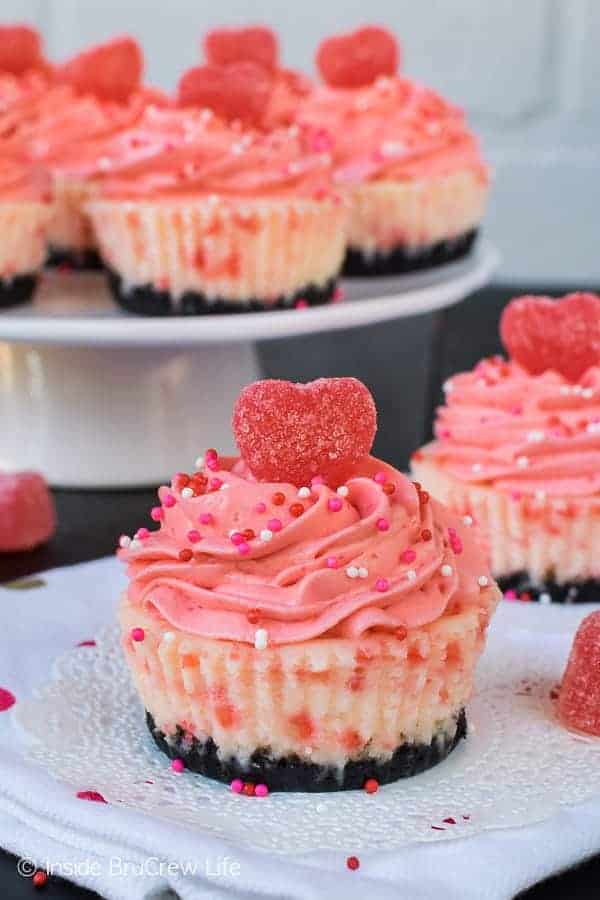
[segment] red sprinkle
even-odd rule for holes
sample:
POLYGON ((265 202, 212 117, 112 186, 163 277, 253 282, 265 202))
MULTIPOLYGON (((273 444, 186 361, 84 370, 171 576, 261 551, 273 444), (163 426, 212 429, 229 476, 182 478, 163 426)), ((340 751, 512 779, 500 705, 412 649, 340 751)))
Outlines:
POLYGON ((426 542, 431 540, 432 538, 432 532, 428 529, 423 529, 421 533, 421 539, 426 542))
POLYGON ((405 626, 399 626, 395 629, 394 634, 397 640, 403 641, 407 638, 408 632, 405 626))
POLYGON ((37 870, 33 875, 32 880, 32 884, 35 888, 40 889, 44 887, 47 883, 49 879, 48 873, 43 870, 37 870))
POLYGON ((193 529, 187 533, 187 539, 192 543, 196 543, 200 541, 201 537, 200 533, 197 530, 193 529))
POLYGON ((243 793, 247 796, 255 796, 255 785, 250 782, 245 782, 243 788, 243 793))
POLYGON ((351 870, 357 870, 360 866, 360 862, 357 856, 349 856, 346 861, 347 868, 351 870))
POLYGON ((178 557, 181 562, 187 562, 191 561, 193 557, 193 553, 191 549, 185 548, 179 551, 178 557))
POLYGON ((278 491, 273 494, 271 498, 273 505, 283 505, 285 501, 285 493, 278 491))
POLYGON ((364 785, 364 789, 366 793, 371 794, 376 793, 379 788, 379 782, 374 778, 370 778, 366 780, 364 785))
POLYGON ((429 493, 426 491, 421 490, 419 493, 419 501, 421 505, 426 505, 429 501, 429 493))
POLYGON ((402 552, 400 556, 400 560, 405 563, 411 563, 415 561, 416 557, 416 552, 411 548, 407 548, 402 552))
POLYGON ((250 624, 257 624, 259 620, 260 616, 260 609, 256 608, 251 608, 253 609, 248 610, 246 614, 246 618, 250 624))
POLYGON ((395 484, 391 482, 386 482, 386 483, 382 485, 382 491, 387 495, 391 495, 395 492, 396 488, 395 484))
POLYGON ((297 518, 303 514, 304 508, 303 504, 299 503, 294 503, 290 506, 289 511, 292 516, 297 518))
POLYGON ((246 528, 242 533, 243 539, 247 542, 251 540, 255 539, 256 536, 254 530, 250 528, 246 528))

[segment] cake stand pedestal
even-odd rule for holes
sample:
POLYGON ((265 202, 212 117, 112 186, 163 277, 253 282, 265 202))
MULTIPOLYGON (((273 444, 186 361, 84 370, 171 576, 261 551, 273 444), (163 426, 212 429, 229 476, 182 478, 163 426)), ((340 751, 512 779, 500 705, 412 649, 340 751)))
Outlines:
POLYGON ((233 451, 230 423, 232 406, 242 386, 261 376, 254 342, 357 327, 437 311, 458 302, 488 282, 500 259, 496 250, 483 241, 467 260, 424 273, 393 278, 345 281, 345 301, 333 305, 297 310, 201 317, 145 318, 131 317, 115 308, 101 275, 47 273, 33 304, 0 313, 0 469, 32 468, 42 472, 53 486, 80 488, 142 487, 165 481, 174 471, 189 469, 197 455, 210 444, 224 453, 233 451))

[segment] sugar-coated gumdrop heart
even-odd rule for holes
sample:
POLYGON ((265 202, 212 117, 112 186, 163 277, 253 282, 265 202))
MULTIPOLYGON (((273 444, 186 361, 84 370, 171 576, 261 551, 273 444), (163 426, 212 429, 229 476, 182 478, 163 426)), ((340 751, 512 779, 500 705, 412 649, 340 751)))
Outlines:
POLYGON ((377 412, 372 396, 364 384, 353 378, 323 378, 307 384, 300 384, 276 380, 259 381, 246 387, 241 393, 234 408, 233 423, 235 438, 243 458, 256 478, 264 481, 287 482, 300 486, 307 485, 315 475, 323 476, 331 486, 338 486, 370 452, 377 427, 377 412))
POLYGON ((249 61, 233 63, 225 66, 217 65, 207 65, 192 68, 183 74, 178 85, 177 100, 179 106, 207 107, 227 121, 239 120, 251 125, 259 122, 269 99, 273 84, 272 75, 260 65, 249 61))
POLYGON ((551 369, 562 374, 567 379, 575 383, 592 365, 600 365, 600 297, 594 294, 581 292, 570 294, 558 299, 542 296, 524 296, 513 299, 504 309, 500 324, 501 339, 509 355, 532 374, 539 374, 551 369))
POLYGON ((141 48, 133 38, 124 36, 90 48, 79 54, 60 68, 58 73, 60 80, 65 81, 80 93, 90 93, 105 101, 126 102, 133 92, 141 86, 144 63, 141 48))
POLYGON ((19 473, 0 473, 0 552, 18 552, 31 549, 48 540, 55 531, 56 521, 54 506, 50 492, 44 479, 40 474, 33 472, 21 472, 19 473))
POLYGON ((278 57, 278 44, 276 36, 272 30, 266 27, 255 26, 242 28, 222 28, 209 31, 204 38, 204 49, 207 63, 217 65, 227 65, 237 62, 248 61, 256 63, 269 70, 273 70, 277 67, 278 57))
POLYGON ((24 25, 5 25, 0 27, 0 71, 8 72, 19 76, 28 70, 44 68, 45 62, 43 57, 41 36, 35 29, 24 25))
POLYGON ((393 76, 398 70, 400 54, 397 39, 388 30, 375 26, 366 26, 353 32, 328 38, 319 45, 316 57, 317 66, 324 81, 332 87, 341 88, 357 88, 371 84, 380 76, 393 76))
POLYGON ((558 713, 561 720, 567 727, 590 734, 600 736, 600 612, 595 612, 585 618, 577 630, 561 685, 558 701, 558 713))

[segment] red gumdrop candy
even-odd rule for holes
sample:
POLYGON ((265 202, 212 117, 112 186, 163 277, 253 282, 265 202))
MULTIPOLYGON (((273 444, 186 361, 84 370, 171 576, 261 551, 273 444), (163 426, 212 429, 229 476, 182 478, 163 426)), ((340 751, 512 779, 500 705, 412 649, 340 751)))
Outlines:
POLYGON ((501 339, 509 355, 529 372, 536 375, 551 369, 561 374, 569 381, 576 382, 591 366, 600 364, 600 296, 590 293, 579 292, 570 294, 558 299, 544 296, 522 296, 514 299, 507 305, 502 314, 500 324, 501 339))
POLYGON ((316 58, 317 67, 323 79, 328 85, 338 88, 359 88, 373 83, 379 76, 395 76, 399 66, 400 53, 398 43, 394 35, 385 29, 375 26, 366 26, 353 32, 327 38, 318 47, 316 58))
POLYGON ((142 51, 138 43, 131 37, 123 36, 85 50, 59 68, 58 73, 59 80, 67 82, 79 93, 90 93, 102 100, 120 103, 126 102, 133 93, 141 87, 144 64, 142 51))
POLYGON ((558 714, 560 719, 568 728, 600 737, 600 611, 589 615, 583 620, 576 633, 560 689, 558 701, 558 714))
POLYGON ((210 65, 195 67, 185 72, 178 83, 177 100, 179 106, 209 108, 218 116, 228 121, 239 120, 251 125, 259 122, 269 99, 273 84, 272 75, 263 68, 255 63, 247 61, 234 63, 226 66, 210 65))
POLYGON ((29 70, 45 68, 46 64, 43 57, 41 36, 35 29, 24 25, 1 25, 0 30, 0 71, 11 73, 15 75, 20 75, 29 70))
POLYGON ((34 472, 23 472, 10 474, 0 474, 0 552, 17 552, 31 549, 48 540, 54 534, 56 521, 53 501, 46 483, 42 476, 34 472))
POLYGON ((278 61, 278 44, 276 35, 270 28, 259 26, 240 28, 222 28, 209 31, 204 38, 204 50, 207 62, 216 65, 227 65, 238 62, 247 61, 253 62, 271 71, 276 69, 278 61))
POLYGON ((312 476, 321 475, 334 487, 342 483, 370 452, 377 427, 377 412, 372 396, 364 384, 353 378, 323 378, 307 384, 299 384, 277 380, 263 380, 247 386, 241 393, 234 408, 233 429, 241 455, 257 479, 264 481, 292 483, 297 486, 308 485, 312 476))

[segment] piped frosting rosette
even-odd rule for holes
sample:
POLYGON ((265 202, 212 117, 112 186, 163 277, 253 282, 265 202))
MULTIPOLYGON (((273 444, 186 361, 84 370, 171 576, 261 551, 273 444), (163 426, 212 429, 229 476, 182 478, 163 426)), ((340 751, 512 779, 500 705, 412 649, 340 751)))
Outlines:
POLYGON ((126 653, 145 705, 162 735, 174 734, 181 725, 201 741, 210 736, 219 749, 219 759, 249 759, 258 748, 268 747, 273 760, 309 752, 312 763, 343 770, 349 757, 374 757, 389 761, 402 742, 428 746, 439 740, 452 740, 472 686, 473 673, 498 593, 468 525, 448 512, 395 469, 368 455, 348 465, 342 478, 314 476, 305 484, 258 479, 249 459, 221 458, 212 450, 192 475, 179 473, 169 487, 159 488, 160 505, 151 511, 159 530, 140 529, 132 539, 123 539, 120 556, 128 565, 129 586, 121 612, 126 653))
POLYGON ((558 302, 545 298, 523 298, 510 304, 505 315, 504 337, 513 358, 494 357, 480 361, 471 372, 460 373, 445 382, 446 403, 437 411, 434 442, 413 455, 413 471, 433 493, 461 514, 473 515, 487 531, 494 575, 504 576, 524 570, 539 580, 551 577, 561 583, 597 578, 600 573, 596 550, 600 542, 600 338, 597 334, 600 320, 600 300, 592 295, 572 295, 558 302), (544 314, 540 320, 544 333, 528 334, 532 319, 518 321, 516 337, 509 322, 524 309, 526 315, 544 314), (564 346, 546 349, 554 327, 562 333, 564 346), (513 340, 522 341, 529 334, 531 348, 523 354, 513 340), (557 314, 566 316, 565 321, 552 322, 557 314))

